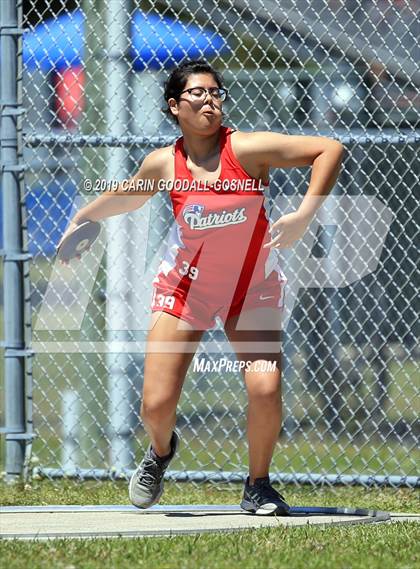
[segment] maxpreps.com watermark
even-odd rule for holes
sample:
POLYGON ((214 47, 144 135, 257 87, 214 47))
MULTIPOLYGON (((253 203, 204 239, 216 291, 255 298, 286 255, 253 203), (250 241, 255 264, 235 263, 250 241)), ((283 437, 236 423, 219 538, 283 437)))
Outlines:
POLYGON ((129 179, 121 181, 101 179, 90 179, 88 178, 83 181, 83 189, 87 192, 113 192, 124 195, 148 192, 161 191, 183 191, 181 192, 196 191, 264 191, 264 186, 261 180, 253 179, 218 179, 214 183, 210 183, 206 180, 203 181, 199 180, 179 179, 169 180, 163 179, 155 180, 145 179, 133 180, 129 179))
POLYGON ((194 357, 193 362, 193 372, 215 372, 219 373, 224 372, 231 372, 250 371, 252 365, 252 371, 259 372, 268 372, 276 370, 276 361, 264 360, 258 360, 254 361, 248 360, 238 360, 232 361, 225 358, 221 358, 216 361, 210 361, 203 358, 194 357))

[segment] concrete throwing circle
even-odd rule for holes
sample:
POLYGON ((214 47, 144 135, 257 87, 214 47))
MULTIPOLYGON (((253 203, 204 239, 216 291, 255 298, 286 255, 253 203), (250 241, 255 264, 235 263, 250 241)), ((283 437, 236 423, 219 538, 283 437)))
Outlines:
POLYGON ((390 513, 367 510, 343 508, 292 507, 290 516, 259 516, 245 512, 237 505, 156 505, 146 510, 124 505, 74 506, 35 506, 3 507, 1 511, 0 539, 43 540, 58 538, 75 538, 79 539, 121 537, 131 538, 215 532, 228 532, 254 528, 288 526, 361 524, 390 521, 391 517, 390 513), (342 512, 337 514, 327 513, 333 511, 342 512))

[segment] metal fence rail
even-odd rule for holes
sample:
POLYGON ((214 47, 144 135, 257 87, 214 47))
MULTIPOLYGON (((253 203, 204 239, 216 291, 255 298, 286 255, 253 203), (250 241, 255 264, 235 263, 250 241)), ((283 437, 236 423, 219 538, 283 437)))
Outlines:
MULTIPOLYGON (((154 148, 172 143, 180 134, 161 111, 164 78, 175 63, 187 57, 205 57, 220 70, 229 91, 225 124, 239 129, 322 135, 340 140, 346 147, 343 169, 334 190, 312 224, 311 233, 289 253, 280 253, 289 286, 283 358, 283 426, 273 461, 271 479, 298 484, 344 484, 418 486, 419 376, 417 274, 418 202, 413 194, 419 183, 419 50, 415 35, 416 3, 299 1, 281 2, 183 0, 170 3, 80 0, 77 11, 62 10, 49 19, 34 6, 26 15, 10 0, 1 3, 1 155, 4 358, 1 380, 5 395, 5 468, 8 481, 20 475, 101 480, 128 477, 148 443, 139 412, 152 284, 173 219, 168 196, 161 191, 140 210, 105 221, 101 238, 79 264, 66 269, 55 263, 54 249, 70 218, 82 204, 96 197, 84 181, 124 179, 135 173, 144 156, 154 148)), ((184 442, 167 477, 179 481, 238 481, 246 479, 245 390, 238 373, 197 373, 190 367, 179 404, 177 423, 184 442)), ((271 221, 297 207, 307 188, 309 169, 273 170, 266 201, 271 221)), ((196 354, 213 361, 233 356, 219 321, 216 328, 206 332, 196 354)))

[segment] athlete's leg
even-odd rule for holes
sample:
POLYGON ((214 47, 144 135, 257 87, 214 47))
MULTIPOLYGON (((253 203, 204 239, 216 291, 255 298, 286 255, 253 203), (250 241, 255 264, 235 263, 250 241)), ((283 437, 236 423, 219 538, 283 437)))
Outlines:
POLYGON ((241 322, 245 317, 249 323, 267 321, 267 330, 235 329, 240 315, 229 317, 224 324, 225 331, 239 361, 252 362, 248 371, 242 370, 248 395, 247 428, 250 485, 254 483, 255 478, 268 476, 275 445, 281 429, 282 415, 281 380, 281 313, 274 309, 256 308, 241 314, 241 322), (264 369, 265 362, 274 362, 269 369, 264 369), (261 346, 269 346, 270 352, 263 352, 261 346))
POLYGON ((176 421, 176 408, 181 392, 186 373, 203 334, 203 330, 196 330, 187 323, 172 315, 161 311, 153 313, 147 340, 145 363, 143 392, 140 413, 154 450, 160 456, 166 456, 170 451, 170 440, 176 421))

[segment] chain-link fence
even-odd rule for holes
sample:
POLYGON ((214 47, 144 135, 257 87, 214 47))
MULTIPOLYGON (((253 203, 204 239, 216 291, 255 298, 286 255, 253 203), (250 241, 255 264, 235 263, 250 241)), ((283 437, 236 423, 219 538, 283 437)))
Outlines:
MULTIPOLYGON (((289 281, 286 325, 283 346, 283 426, 272 462, 271 478, 282 482, 417 485, 419 422, 417 262, 418 212, 414 191, 418 184, 419 50, 414 26, 418 25, 418 4, 410 1, 395 2, 296 0, 290 2, 177 0, 171 2, 76 0, 59 5, 34 1, 20 22, 13 22, 13 2, 3 0, 1 32, 2 128, 2 194, 13 195, 13 180, 22 198, 23 249, 10 238, 18 202, 2 199, 5 332, 4 350, 7 470, 11 477, 21 451, 26 450, 26 472, 48 477, 73 476, 98 479, 126 476, 140 460, 148 442, 139 414, 152 284, 173 219, 168 195, 161 191, 137 211, 107 220, 100 238, 81 263, 65 268, 54 262, 55 246, 77 208, 96 197, 86 181, 125 179, 136 172, 144 156, 154 148, 172 143, 181 134, 161 111, 164 79, 175 64, 187 58, 206 57, 222 74, 230 94, 224 124, 242 130, 270 130, 292 134, 317 134, 339 139, 347 149, 338 184, 314 220, 307 237, 289 252, 278 254, 289 281), (23 291, 17 300, 10 291, 23 268, 23 291), (25 327, 13 327, 11 313, 18 304, 25 327), (13 127, 17 136, 17 155, 6 151, 13 127), (10 81, 16 86, 16 101, 8 90, 10 81)), ((177 480, 242 480, 246 475, 246 392, 239 373, 196 372, 189 368, 176 416, 183 443, 167 477, 177 480)), ((297 207, 307 189, 310 169, 271 170, 266 202, 271 222, 297 207)), ((234 359, 219 321, 214 329, 206 331, 197 352, 211 360, 234 359)))

